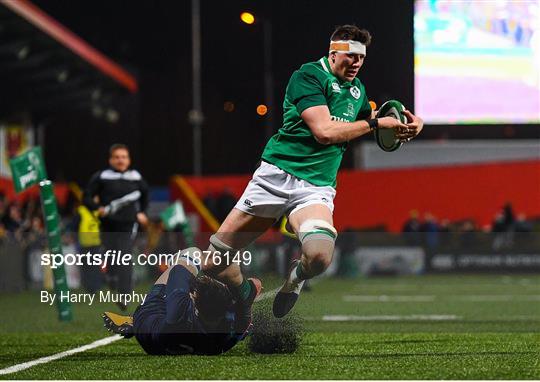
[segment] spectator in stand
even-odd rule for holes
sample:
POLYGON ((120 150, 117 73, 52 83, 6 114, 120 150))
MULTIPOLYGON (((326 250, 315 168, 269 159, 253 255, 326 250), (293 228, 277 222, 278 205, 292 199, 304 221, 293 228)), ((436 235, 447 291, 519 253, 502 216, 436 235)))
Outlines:
POLYGON ((526 215, 522 213, 520 213, 517 217, 517 219, 515 223, 515 232, 522 233, 528 233, 532 232, 533 228, 531 223, 526 220, 526 215))
POLYGON ((221 193, 213 192, 208 194, 204 197, 203 202, 208 209, 214 216, 219 222, 223 222, 232 208, 236 205, 238 199, 234 195, 229 187, 226 187, 221 193))
POLYGON ((439 243, 439 227, 435 218, 429 211, 424 214, 424 221, 419 230, 424 233, 424 241, 428 251, 432 252, 438 247, 439 243))
POLYGON ((504 219, 502 212, 498 211, 495 215, 492 223, 492 227, 491 231, 495 233, 502 232, 506 231, 505 230, 504 219))
POLYGON ((525 214, 521 213, 518 216, 514 225, 515 233, 515 245, 518 250, 525 250, 535 246, 531 243, 537 242, 534 239, 532 232, 533 230, 533 226, 531 222, 527 221, 525 214))
POLYGON ((514 240, 515 220, 512 204, 508 203, 503 207, 502 211, 497 214, 493 223, 492 232, 496 233, 493 239, 492 248, 495 250, 500 250, 506 248, 512 248, 514 240))
POLYGON ((207 209, 218 219, 218 209, 217 205, 218 195, 214 192, 210 192, 203 198, 203 202, 207 209))
POLYGON ((355 255, 355 252, 359 245, 359 239, 357 231, 353 228, 348 227, 341 233, 336 242, 336 246, 340 249, 340 261, 338 266, 337 275, 344 277, 358 277, 359 271, 355 255))
POLYGON ((235 197, 230 188, 226 187, 221 194, 217 197, 216 204, 216 217, 220 222, 224 221, 228 214, 237 203, 237 197, 235 197))
POLYGON ((422 241, 422 236, 421 238, 420 232, 421 224, 418 218, 418 210, 411 210, 409 219, 407 220, 403 226, 402 231, 404 235, 405 240, 408 245, 421 245, 422 241))
POLYGON ((28 246, 39 246, 43 247, 45 244, 45 233, 42 219, 38 216, 34 216, 30 219, 30 223, 24 230, 25 237, 25 241, 28 246))
POLYGON ((472 248, 476 245, 476 230, 477 230, 475 222, 471 218, 463 221, 459 229, 461 233, 461 247, 468 250, 472 248))
POLYGON ((452 229, 450 222, 448 219, 442 219, 439 224, 439 246, 443 248, 447 248, 450 246, 452 242, 450 233, 452 229))
POLYGON ((450 232, 451 231, 450 227, 450 223, 448 219, 442 219, 439 225, 439 232, 445 234, 450 232))
POLYGON ((2 193, 0 193, 0 218, 1 220, 4 216, 6 212, 6 199, 4 194, 2 193))
POLYGON ((513 231, 515 221, 515 217, 511 203, 507 203, 503 208, 503 222, 506 229, 506 231, 513 231))
POLYGON ((41 216, 40 203, 39 199, 36 197, 34 198, 29 198, 25 204, 22 209, 24 225, 30 227, 32 223, 32 218, 41 216))
POLYGON ((2 223, 7 231, 14 236, 16 240, 21 240, 22 238, 21 234, 23 229, 23 222, 21 210, 16 203, 11 203, 7 208, 7 212, 2 219, 2 223))

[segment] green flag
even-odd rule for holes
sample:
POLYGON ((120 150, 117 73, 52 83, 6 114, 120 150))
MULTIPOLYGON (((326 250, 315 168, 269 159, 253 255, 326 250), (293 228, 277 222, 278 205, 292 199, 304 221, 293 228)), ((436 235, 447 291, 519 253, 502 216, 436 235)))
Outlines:
POLYGON ((39 147, 35 147, 18 156, 10 159, 10 166, 15 189, 17 193, 21 192, 47 178, 47 176, 41 148, 39 147))
POLYGON ((163 222, 166 230, 173 230, 179 225, 186 223, 187 219, 184 209, 180 201, 176 201, 175 203, 171 205, 160 214, 161 219, 163 222))

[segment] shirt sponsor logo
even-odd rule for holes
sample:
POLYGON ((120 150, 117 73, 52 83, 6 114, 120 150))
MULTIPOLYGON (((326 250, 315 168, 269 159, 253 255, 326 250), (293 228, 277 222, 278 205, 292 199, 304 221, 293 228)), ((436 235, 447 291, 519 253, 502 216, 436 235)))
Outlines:
POLYGON ((340 93, 341 93, 341 89, 338 83, 334 82, 333 82, 331 86, 332 86, 332 88, 333 92, 340 93))
POLYGON ((349 120, 344 118, 331 115, 331 120, 334 121, 345 122, 349 123, 351 121, 349 120))
POLYGON ((361 95, 361 93, 360 89, 356 86, 352 86, 350 89, 351 96, 352 95, 355 99, 359 99, 361 95))

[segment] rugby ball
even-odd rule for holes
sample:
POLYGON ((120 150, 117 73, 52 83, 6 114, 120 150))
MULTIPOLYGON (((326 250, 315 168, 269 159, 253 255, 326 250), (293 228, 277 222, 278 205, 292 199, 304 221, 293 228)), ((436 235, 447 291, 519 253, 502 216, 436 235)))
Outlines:
MULTIPOLYGON (((383 151, 390 152, 394 151, 401 147, 402 143, 399 139, 396 138, 395 131, 394 129, 375 129, 375 138, 378 145, 383 151)), ((403 123, 407 123, 407 117, 401 112, 406 109, 398 100, 389 100, 381 106, 376 116, 378 118, 390 116, 399 120, 403 123)))

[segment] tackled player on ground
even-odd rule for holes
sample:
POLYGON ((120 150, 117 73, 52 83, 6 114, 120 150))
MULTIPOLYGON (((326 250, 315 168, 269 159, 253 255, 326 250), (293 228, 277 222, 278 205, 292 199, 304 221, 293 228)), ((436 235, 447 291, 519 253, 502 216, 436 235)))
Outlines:
POLYGON ((103 314, 105 326, 111 331, 127 338, 135 337, 146 353, 153 355, 176 355, 189 354, 212 355, 224 353, 233 347, 248 334, 249 326, 238 333, 235 316, 234 302, 227 286, 218 281, 206 276, 196 276, 200 271, 200 262, 196 261, 192 255, 197 251, 200 257, 201 251, 195 247, 182 251, 176 263, 160 275, 143 303, 137 307, 132 317, 124 316, 109 312, 103 314))

